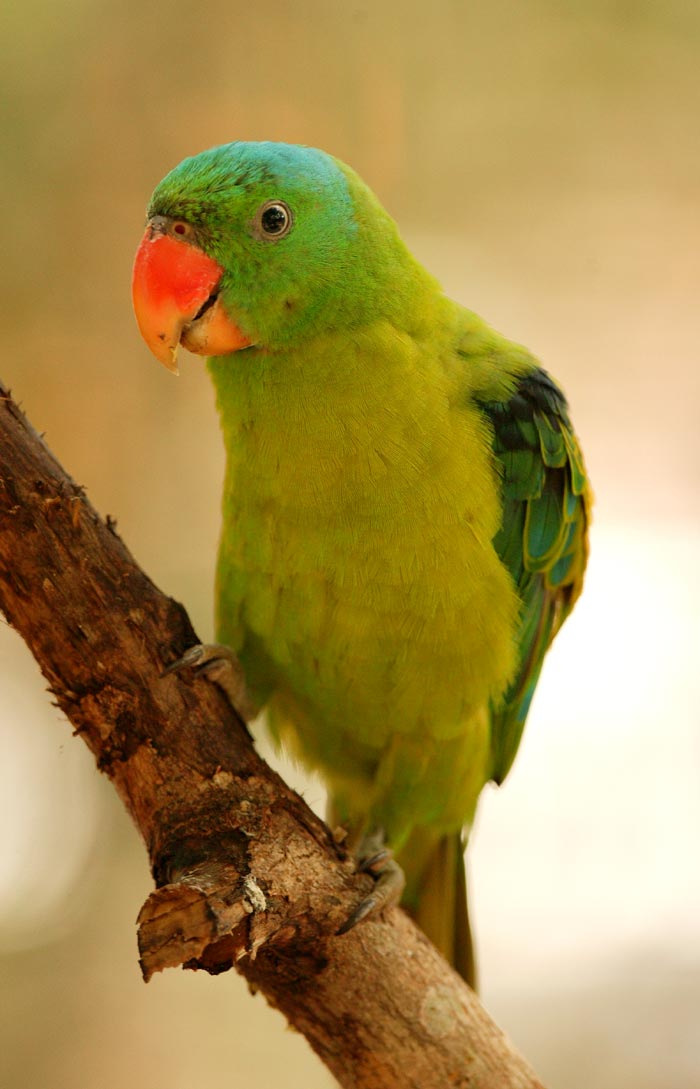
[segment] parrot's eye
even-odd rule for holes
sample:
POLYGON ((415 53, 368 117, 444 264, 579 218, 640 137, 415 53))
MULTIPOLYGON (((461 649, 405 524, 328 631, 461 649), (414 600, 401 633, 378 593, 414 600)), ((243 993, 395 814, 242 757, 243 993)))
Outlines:
POLYGON ((254 232, 256 237, 267 240, 279 240, 288 234, 291 229, 293 221, 291 210, 285 202, 277 200, 271 200, 262 205, 255 216, 254 232))
POLYGON ((165 220, 165 230, 170 234, 177 238, 185 238, 189 242, 194 242, 195 230, 192 223, 188 223, 183 219, 174 219, 169 222, 165 220))

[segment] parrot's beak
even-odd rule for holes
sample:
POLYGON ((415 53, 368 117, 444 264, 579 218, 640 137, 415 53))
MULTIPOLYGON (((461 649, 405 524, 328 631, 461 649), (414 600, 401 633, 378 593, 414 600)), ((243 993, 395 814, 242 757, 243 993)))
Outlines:
POLYGON ((133 305, 139 329, 148 347, 158 360, 172 372, 177 373, 177 353, 180 342, 191 352, 207 356, 224 355, 248 346, 252 343, 226 313, 220 301, 218 291, 223 272, 222 267, 193 243, 175 237, 164 217, 155 217, 149 222, 135 257, 132 282, 133 305))

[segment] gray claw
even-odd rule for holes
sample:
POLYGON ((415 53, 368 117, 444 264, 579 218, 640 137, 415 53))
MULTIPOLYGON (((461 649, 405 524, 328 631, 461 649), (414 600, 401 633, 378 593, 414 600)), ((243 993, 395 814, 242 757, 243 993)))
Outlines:
POLYGON ((196 644, 191 647, 178 659, 167 666, 162 673, 162 677, 190 668, 200 675, 205 676, 221 688, 240 717, 247 723, 255 716, 257 710, 248 692, 242 668, 238 659, 231 649, 221 644, 196 644))
POLYGON ((370 895, 363 900, 359 904, 344 923, 340 927, 336 933, 339 936, 346 934, 360 922, 377 909, 377 904, 374 897, 370 895))
POLYGON ((164 669, 160 675, 162 677, 175 673, 187 668, 196 668, 202 661, 205 652, 208 648, 202 644, 197 644, 190 648, 178 659, 171 663, 164 669))
POLYGON ((393 857, 391 850, 385 846, 376 849, 384 836, 380 833, 375 833, 363 839, 358 852, 358 868, 363 872, 369 873, 376 881, 371 894, 363 899, 337 931, 337 935, 343 935, 355 927, 358 923, 388 907, 399 903, 405 884, 405 877, 402 869, 393 857))

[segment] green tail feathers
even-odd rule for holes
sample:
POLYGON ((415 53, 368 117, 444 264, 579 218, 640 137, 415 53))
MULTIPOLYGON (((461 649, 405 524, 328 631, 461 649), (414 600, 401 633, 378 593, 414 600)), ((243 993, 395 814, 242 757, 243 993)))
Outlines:
POLYGON ((463 841, 460 833, 453 833, 438 840, 429 855, 420 879, 404 907, 427 936, 472 988, 476 990, 476 969, 468 911, 463 841))

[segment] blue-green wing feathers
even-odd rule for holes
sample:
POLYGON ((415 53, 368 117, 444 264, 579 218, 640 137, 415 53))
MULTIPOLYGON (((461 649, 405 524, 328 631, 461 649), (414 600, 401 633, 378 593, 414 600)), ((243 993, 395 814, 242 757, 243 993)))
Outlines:
POLYGON ((515 581, 522 603, 519 636, 519 668, 502 704, 493 710, 492 744, 493 756, 492 776, 499 784, 505 778, 517 751, 526 718, 547 649, 580 592, 587 555, 587 528, 590 506, 590 494, 581 453, 568 416, 566 399, 550 377, 541 369, 535 368, 520 379, 512 395, 505 401, 479 400, 480 406, 490 420, 493 430, 493 448, 502 479, 503 521, 493 544, 515 581))

